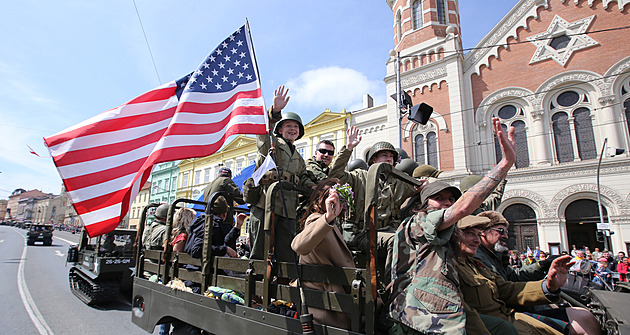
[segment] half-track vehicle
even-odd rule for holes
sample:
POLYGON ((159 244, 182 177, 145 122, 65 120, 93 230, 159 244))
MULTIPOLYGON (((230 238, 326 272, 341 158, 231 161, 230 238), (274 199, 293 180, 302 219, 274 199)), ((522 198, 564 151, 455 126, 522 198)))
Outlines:
POLYGON ((67 257, 67 262, 72 264, 69 273, 69 283, 72 293, 85 303, 91 305, 97 304, 114 299, 119 296, 120 292, 131 293, 132 277, 132 268, 135 264, 134 251, 134 242, 136 238, 137 230, 117 229, 109 233, 93 238, 89 238, 84 228, 81 232, 79 245, 70 246, 67 257))
POLYGON ((27 236, 27 245, 33 245, 37 242, 42 242, 46 246, 52 245, 52 242, 54 226, 51 224, 29 224, 27 228, 28 230, 26 234, 27 236))

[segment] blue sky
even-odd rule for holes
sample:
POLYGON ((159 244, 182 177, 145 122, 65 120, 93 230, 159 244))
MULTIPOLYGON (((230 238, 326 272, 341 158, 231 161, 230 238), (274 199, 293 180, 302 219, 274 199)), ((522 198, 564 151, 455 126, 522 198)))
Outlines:
MULTIPOLYGON (((0 61, 0 199, 6 199, 15 188, 38 189, 48 193, 59 194, 61 182, 42 139, 104 111, 115 107, 159 85, 189 73, 228 35, 249 20, 262 81, 263 94, 269 106, 275 87, 284 83, 290 88, 291 101, 286 109, 299 112, 305 123, 327 108, 335 112, 359 109, 365 92, 371 94, 378 105, 385 102, 385 63, 393 43, 393 15, 385 0, 307 1, 282 0, 266 1, 191 1, 135 0, 116 0, 100 2, 75 0, 49 2, 45 1, 25 0, 6 3, 0 15, 0 40, 2 44, 0 61), (155 61, 154 67, 136 11, 136 5, 155 61), (27 146, 32 147, 41 157, 30 154, 27 146)), ((516 4, 517 0, 459 0, 464 47, 472 47, 516 4)))

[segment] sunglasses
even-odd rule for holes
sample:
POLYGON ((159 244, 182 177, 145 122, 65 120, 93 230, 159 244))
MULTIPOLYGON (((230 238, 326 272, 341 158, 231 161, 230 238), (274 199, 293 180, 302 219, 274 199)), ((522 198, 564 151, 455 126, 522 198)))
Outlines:
POLYGON ((507 235, 508 232, 507 229, 503 228, 491 228, 491 229, 496 231, 500 233, 502 235, 507 235))
POLYGON ((334 154, 334 150, 329 150, 321 148, 319 148, 316 150, 322 154, 327 154, 331 156, 335 155, 334 154))

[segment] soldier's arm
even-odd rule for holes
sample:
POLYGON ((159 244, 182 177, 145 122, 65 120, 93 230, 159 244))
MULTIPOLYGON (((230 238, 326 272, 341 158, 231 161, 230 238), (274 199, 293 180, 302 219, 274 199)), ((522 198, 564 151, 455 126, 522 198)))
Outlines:
POLYGON ((235 201, 239 204, 242 205, 245 203, 243 198, 243 194, 236 184, 234 183, 232 179, 227 179, 226 187, 229 191, 229 192, 233 199, 235 201))
POLYGON ((498 138, 502 152, 502 159, 497 165, 484 176, 482 180, 477 183, 461 196, 451 207, 446 210, 441 228, 442 229, 453 225, 466 215, 470 215, 477 209, 496 187, 506 176, 516 159, 516 150, 514 138, 514 128, 510 127, 507 133, 502 129, 499 119, 495 117, 492 119, 494 131, 498 138))
POLYGON ((330 168, 329 174, 329 178, 338 178, 343 182, 347 182, 350 177, 349 174, 351 174, 345 170, 352 154, 352 149, 349 149, 343 146, 333 161, 330 168))

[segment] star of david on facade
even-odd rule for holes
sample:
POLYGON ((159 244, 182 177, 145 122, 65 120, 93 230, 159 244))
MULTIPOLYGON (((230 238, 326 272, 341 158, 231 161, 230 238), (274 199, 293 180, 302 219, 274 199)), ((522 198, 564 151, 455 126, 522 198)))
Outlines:
POLYGON ((569 23, 558 15, 556 15, 545 32, 528 37, 527 40, 534 44, 537 48, 529 64, 533 64, 548 59, 552 59, 564 67, 575 51, 599 45, 597 41, 585 34, 595 17, 595 15, 569 23))

